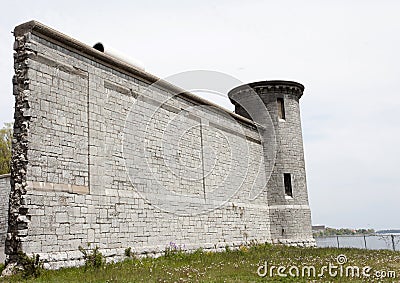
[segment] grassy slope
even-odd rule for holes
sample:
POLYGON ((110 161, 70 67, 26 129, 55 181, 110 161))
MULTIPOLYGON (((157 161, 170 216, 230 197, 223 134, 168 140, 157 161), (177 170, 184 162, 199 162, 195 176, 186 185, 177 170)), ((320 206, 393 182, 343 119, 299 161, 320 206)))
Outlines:
MULTIPOLYGON (((242 248, 236 251, 229 251, 221 253, 214 253, 198 251, 191 254, 186 254, 179 252, 155 259, 147 258, 139 260, 131 259, 121 263, 110 264, 96 270, 84 270, 84 268, 71 268, 54 271, 44 271, 40 277, 35 279, 30 279, 26 282, 164 282, 278 282, 345 282, 350 281, 357 282, 383 282, 373 278, 361 278, 354 280, 343 277, 332 278, 292 277, 282 278, 278 276, 261 278, 256 273, 258 266, 266 261, 271 265, 297 266, 301 268, 302 265, 313 265, 318 269, 323 265, 333 264, 337 265, 336 257, 340 254, 345 254, 349 261, 343 266, 356 265, 361 268, 368 265, 374 270, 394 270, 397 278, 388 279, 384 282, 398 282, 400 277, 400 252, 386 251, 376 251, 353 249, 316 248, 300 248, 281 246, 259 245, 249 248, 242 248)), ((0 282, 25 282, 19 275, 8 278, 2 278, 0 282)))

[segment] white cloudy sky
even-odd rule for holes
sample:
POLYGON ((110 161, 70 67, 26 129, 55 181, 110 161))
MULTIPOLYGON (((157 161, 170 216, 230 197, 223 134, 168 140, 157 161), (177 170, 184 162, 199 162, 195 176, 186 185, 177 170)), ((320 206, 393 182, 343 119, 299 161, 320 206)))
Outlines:
POLYGON ((305 84, 306 90, 301 102, 309 194, 313 223, 337 227, 400 228, 398 217, 400 197, 400 120, 399 116, 400 104, 400 1, 162 1, 39 1, 27 1, 19 0, 0 3, 0 123, 12 121, 13 101, 11 80, 13 72, 12 49, 13 37, 11 32, 17 24, 34 19, 90 45, 100 40, 110 44, 115 48, 144 62, 146 70, 160 77, 164 77, 188 70, 212 70, 226 73, 244 82, 274 79, 294 80, 305 84))

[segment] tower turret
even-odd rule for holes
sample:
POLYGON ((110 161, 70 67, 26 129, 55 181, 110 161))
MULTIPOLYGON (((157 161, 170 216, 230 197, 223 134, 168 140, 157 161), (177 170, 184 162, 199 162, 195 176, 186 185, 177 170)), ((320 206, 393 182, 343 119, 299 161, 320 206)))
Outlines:
POLYGON ((295 243, 310 245, 314 243, 311 230, 311 215, 308 201, 304 155, 301 122, 300 115, 299 100, 303 94, 304 86, 300 83, 289 81, 261 81, 239 86, 229 92, 229 98, 235 106, 235 112, 241 115, 256 121, 260 115, 259 111, 266 108, 269 114, 271 125, 260 125, 262 126, 273 127, 274 134, 264 135, 264 150, 265 160, 274 159, 271 165, 270 177, 267 181, 267 194, 271 231, 271 237, 274 242, 295 243), (265 108, 260 108, 259 103, 265 104, 265 108), (271 154, 271 147, 274 147, 274 155, 271 154), (270 139, 275 136, 276 142, 270 139))

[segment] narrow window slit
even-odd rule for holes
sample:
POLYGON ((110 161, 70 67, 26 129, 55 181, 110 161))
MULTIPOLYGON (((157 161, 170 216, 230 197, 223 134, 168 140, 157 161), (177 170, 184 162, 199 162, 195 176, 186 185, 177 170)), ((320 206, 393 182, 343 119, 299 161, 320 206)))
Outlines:
POLYGON ((293 197, 292 185, 291 178, 291 174, 287 173, 284 173, 284 179, 285 195, 288 196, 293 197))
POLYGON ((284 99, 282 98, 277 98, 278 114, 278 118, 281 119, 285 120, 285 112, 284 99))

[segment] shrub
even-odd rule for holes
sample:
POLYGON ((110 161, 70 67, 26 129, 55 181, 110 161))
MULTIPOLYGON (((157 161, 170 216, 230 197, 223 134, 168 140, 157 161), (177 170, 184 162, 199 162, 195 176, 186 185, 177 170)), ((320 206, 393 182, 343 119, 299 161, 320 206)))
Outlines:
POLYGON ((131 247, 129 247, 125 249, 125 256, 129 258, 132 257, 133 253, 132 255, 132 251, 131 247))
MULTIPOLYGON (((98 246, 95 246, 92 250, 88 248, 89 249, 85 249, 81 246, 78 246, 79 249, 82 253, 84 258, 85 264, 85 270, 89 269, 87 268, 92 268, 97 269, 101 267, 105 264, 105 260, 103 255, 99 250, 98 246)), ((90 244, 88 244, 89 248, 90 244)))
POLYGON ((24 253, 20 251, 18 254, 18 262, 19 264, 22 268, 21 272, 22 272, 23 277, 27 278, 31 277, 38 278, 41 273, 43 269, 43 263, 40 259, 39 255, 37 254, 30 257, 24 253))

